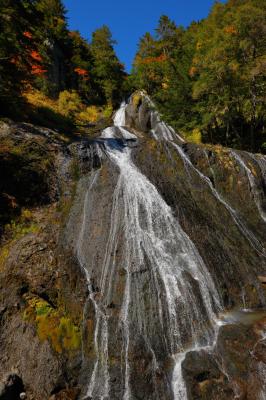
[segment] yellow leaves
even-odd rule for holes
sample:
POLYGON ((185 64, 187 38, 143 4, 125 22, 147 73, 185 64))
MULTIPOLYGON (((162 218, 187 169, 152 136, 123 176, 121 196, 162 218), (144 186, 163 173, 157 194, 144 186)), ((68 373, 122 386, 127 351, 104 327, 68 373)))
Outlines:
POLYGON ((46 107, 56 112, 58 112, 58 106, 57 101, 52 99, 40 92, 41 91, 31 89, 31 90, 24 93, 24 96, 29 103, 33 106, 38 107, 46 107))
POLYGON ((136 108, 139 106, 141 99, 141 94, 139 92, 135 92, 132 96, 132 101, 135 109, 136 108))
POLYGON ((190 77, 194 77, 195 76, 197 72, 197 68, 194 66, 192 66, 189 71, 189 75, 190 77))
POLYGON ((5 262, 7 259, 9 255, 10 249, 8 245, 4 246, 0 251, 0 268, 4 266, 5 262))
POLYGON ((233 35, 237 34, 237 30, 233 25, 229 25, 224 28, 224 32, 228 34, 233 35))
POLYGON ((187 141, 198 144, 200 144, 202 140, 201 132, 198 128, 194 128, 192 132, 186 133, 183 135, 186 137, 187 141))
POLYGON ((196 50, 200 50, 202 47, 202 42, 198 41, 196 44, 196 50))
POLYGON ((60 320, 59 331, 59 337, 63 338, 62 339, 62 343, 64 349, 70 349, 74 350, 79 348, 81 340, 80 333, 78 327, 73 324, 70 319, 66 317, 62 317, 60 320))
POLYGON ((233 72, 237 72, 239 69, 239 65, 236 61, 232 61, 229 65, 230 70, 233 72))
POLYGON ((48 340, 56 352, 60 353, 64 350, 73 351, 80 347, 81 339, 81 335, 79 327, 75 325, 69 317, 65 315, 61 315, 60 310, 54 308, 47 302, 37 296, 32 297, 24 296, 28 304, 23 316, 25 320, 35 324, 36 326, 38 336, 41 342, 48 340))
POLYGON ((58 103, 59 110, 61 114, 67 117, 72 117, 75 113, 80 112, 80 111, 82 107, 82 103, 81 99, 79 95, 76 91, 72 90, 71 91, 65 90, 61 92, 60 92, 59 96, 58 103))
POLYGON ((80 121, 85 123, 88 122, 92 123, 96 122, 99 118, 100 117, 100 113, 99 109, 95 106, 91 106, 89 107, 88 107, 83 111, 79 113, 78 118, 80 121))

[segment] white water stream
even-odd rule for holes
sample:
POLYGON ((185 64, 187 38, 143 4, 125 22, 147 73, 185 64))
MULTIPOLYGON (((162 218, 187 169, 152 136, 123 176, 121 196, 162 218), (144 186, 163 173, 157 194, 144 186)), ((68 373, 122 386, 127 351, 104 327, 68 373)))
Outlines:
POLYGON ((266 222, 266 214, 262 208, 261 205, 260 194, 257 188, 257 187, 254 176, 251 171, 250 169, 245 163, 240 156, 240 155, 233 151, 231 151, 231 153, 233 157, 245 172, 248 178, 250 186, 251 191, 253 195, 255 203, 257 207, 259 213, 264 222, 266 222))
MULTIPOLYGON (((110 261, 110 253, 116 247, 118 222, 122 211, 125 242, 125 263, 126 279, 123 300, 119 320, 123 335, 123 346, 121 350, 124 360, 124 391, 123 400, 131 400, 130 377, 130 363, 128 355, 131 337, 130 330, 132 316, 130 312, 131 304, 138 302, 135 331, 144 336, 154 355, 154 361, 156 365, 156 355, 152 348, 153 333, 149 332, 147 322, 151 317, 145 315, 145 305, 142 291, 132 281, 132 275, 149 266, 151 278, 154 283, 154 290, 157 294, 159 326, 164 333, 166 352, 177 362, 173 374, 173 390, 175 400, 186 400, 185 388, 181 372, 181 362, 184 356, 184 343, 189 337, 192 348, 211 344, 214 331, 211 327, 216 312, 221 309, 218 292, 208 271, 196 248, 173 215, 171 208, 167 205, 154 186, 136 167, 132 162, 129 148, 116 148, 107 144, 106 152, 113 163, 118 166, 120 173, 113 197, 111 229, 102 273, 100 289, 105 298, 109 299, 111 288, 110 277, 116 272, 109 269, 115 267, 110 261), (121 212, 121 199, 124 208, 121 212), (197 295, 201 296, 200 302, 197 295)), ((88 385, 87 396, 97 396, 102 399, 109 398, 108 351, 108 319, 91 293, 90 298, 94 304, 96 321, 94 339, 96 358, 93 372, 88 385)), ((123 138, 133 138, 132 134, 122 127, 125 123, 124 110, 123 105, 114 118, 114 122, 123 138)), ((102 134, 102 138, 114 140, 117 129, 107 128, 102 134)), ((81 245, 78 249, 78 256, 82 266, 84 264, 81 245)), ((80 244, 83 240, 84 228, 80 234, 80 244)), ((90 279, 84 265, 90 291, 90 279)), ((85 208, 88 206, 85 199, 85 208)))
MULTIPOLYGON (((136 167, 131 158, 131 149, 126 146, 114 145, 118 134, 124 139, 136 139, 134 135, 125 128, 125 105, 123 104, 114 117, 114 127, 105 129, 100 137, 106 140, 106 155, 119 168, 119 176, 113 193, 111 219, 109 237, 107 242, 99 287, 104 302, 99 301, 93 290, 82 245, 86 239, 85 231, 86 219, 86 211, 89 206, 88 195, 97 180, 97 172, 93 176, 84 201, 84 216, 77 248, 78 259, 86 274, 90 298, 95 311, 94 347, 95 359, 91 375, 88 380, 86 397, 103 400, 110 399, 109 348, 109 338, 108 315, 104 308, 104 304, 109 304, 112 299, 112 288, 113 277, 117 274, 116 265, 111 256, 116 250, 120 239, 119 230, 123 227, 123 242, 125 281, 122 304, 119 317, 119 325, 123 338, 123 344, 121 349, 123 381, 124 385, 123 400, 133 399, 131 387, 131 363, 129 355, 133 335, 144 337, 147 347, 152 355, 152 361, 154 372, 157 367, 157 349, 153 346, 155 334, 163 332, 165 353, 174 360, 172 379, 173 400, 187 400, 186 388, 182 375, 182 362, 187 351, 204 347, 211 348, 215 343, 218 327, 216 314, 222 309, 218 293, 211 276, 195 246, 181 227, 177 219, 156 188, 136 167), (152 289, 150 295, 156 297, 156 314, 149 310, 143 292, 143 287, 139 287, 134 275, 143 272, 149 274, 150 285, 152 289), (189 337, 189 350, 187 347, 189 337)), ((227 204, 213 186, 210 180, 197 170, 180 147, 172 142, 182 158, 186 166, 193 169, 207 184, 216 198, 224 205, 243 234, 260 253, 264 251, 254 235, 246 227, 238 217, 235 210, 227 204)), ((175 137, 168 126, 161 125, 153 131, 153 135, 171 141, 175 137)))
POLYGON ((244 236, 250 243, 253 248, 257 251, 257 253, 265 257, 266 257, 266 252, 263 246, 250 229, 248 229, 246 225, 239 216, 236 210, 230 205, 226 201, 214 187, 210 179, 206 176, 194 166, 189 158, 180 146, 173 142, 172 143, 177 150, 184 163, 185 166, 193 170, 209 187, 211 191, 214 196, 227 210, 230 214, 235 223, 241 232, 244 236))

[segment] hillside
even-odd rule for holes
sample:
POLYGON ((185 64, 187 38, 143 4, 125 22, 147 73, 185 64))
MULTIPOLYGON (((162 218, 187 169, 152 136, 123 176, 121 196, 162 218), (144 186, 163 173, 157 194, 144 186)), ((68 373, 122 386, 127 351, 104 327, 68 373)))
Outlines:
POLYGON ((206 18, 184 27, 179 26, 166 15, 162 15, 154 32, 148 32, 140 39, 131 72, 127 73, 116 53, 116 43, 108 26, 97 28, 87 40, 77 31, 70 30, 67 11, 61 0, 0 0, 0 400, 265 400, 266 390, 266 122, 265 92, 266 78, 266 4, 264 0, 233 0, 215 2, 206 18))
POLYGON ((100 132, 95 140, 78 140, 68 144, 58 139, 58 134, 50 130, 26 125, 6 124, 1 126, 1 142, 8 139, 16 149, 0 162, 8 168, 10 156, 18 158, 24 167, 19 167, 21 187, 12 185, 18 192, 5 194, 8 200, 23 198, 20 218, 14 219, 4 237, 1 252, 1 398, 17 399, 24 390, 29 399, 63 399, 91 398, 192 399, 234 399, 236 395, 249 399, 259 399, 264 392, 265 346, 265 271, 265 157, 220 147, 189 144, 162 122, 145 94, 138 93, 115 114, 115 125, 100 132), (29 151, 23 152, 18 143, 23 143, 29 151))

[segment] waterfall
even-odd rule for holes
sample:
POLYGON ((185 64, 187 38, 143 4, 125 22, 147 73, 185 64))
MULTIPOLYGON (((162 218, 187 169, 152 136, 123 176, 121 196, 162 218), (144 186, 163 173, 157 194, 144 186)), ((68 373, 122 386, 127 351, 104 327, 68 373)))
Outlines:
MULTIPOLYGON (((186 391, 181 370, 181 365, 187 348, 192 349, 210 345, 214 336, 214 323, 217 313, 221 308, 219 296, 211 276, 206 267, 194 244, 182 229, 178 221, 155 187, 138 169, 131 160, 131 148, 119 146, 115 139, 118 133, 125 139, 136 137, 124 128, 125 122, 125 109, 123 105, 114 118, 115 127, 105 129, 100 137, 106 141, 106 153, 111 162, 119 168, 119 177, 113 193, 111 221, 111 226, 101 276, 100 290, 102 301, 97 300, 92 288, 89 274, 86 267, 86 258, 83 253, 83 248, 86 238, 84 227, 87 221, 84 217, 77 249, 78 260, 84 269, 88 281, 89 297, 93 304, 95 312, 95 323, 94 338, 95 358, 94 367, 88 383, 87 396, 102 399, 109 398, 110 382, 108 368, 108 316, 103 307, 112 300, 112 282, 117 272, 110 256, 116 250, 120 226, 123 227, 124 245, 124 269, 126 274, 123 298, 119 318, 119 324, 123 337, 123 344, 121 349, 124 387, 123 400, 132 399, 130 383, 131 369, 129 354, 133 326, 135 334, 143 337, 152 357, 153 369, 157 368, 158 350, 153 346, 157 335, 161 336, 164 350, 172 358, 175 365, 172 375, 172 384, 173 398, 177 400, 186 400, 186 391), (142 288, 136 275, 148 271, 150 278, 150 296, 156 296, 158 315, 151 312, 147 306, 148 299, 143 298, 142 288)), ((89 205, 87 195, 97 179, 96 174, 88 189, 84 205, 84 216, 89 205)))
POLYGON ((231 151, 231 153, 233 157, 245 172, 248 178, 251 191, 253 195, 255 203, 257 207, 259 213, 264 222, 266 222, 266 214, 264 211, 261 206, 260 198, 260 194, 257 188, 256 182, 254 177, 250 169, 245 163, 240 156, 240 155, 233 151, 231 151))
MULTIPOLYGON (((152 183, 134 164, 133 150, 128 144, 138 139, 126 126, 126 105, 123 104, 114 117, 114 126, 105 129, 94 144, 97 148, 88 150, 102 158, 106 157, 108 168, 115 170, 115 179, 108 199, 110 211, 108 227, 102 253, 101 262, 96 265, 99 270, 95 276, 93 248, 86 252, 92 207, 97 207, 97 202, 91 205, 93 191, 97 192, 100 181, 101 170, 91 173, 84 201, 83 216, 76 251, 77 257, 86 277, 89 292, 87 304, 84 309, 84 332, 86 332, 86 311, 89 303, 93 313, 93 334, 91 344, 93 348, 84 399, 103 400, 112 400, 113 394, 114 377, 112 370, 114 362, 112 358, 112 334, 119 336, 117 349, 121 356, 116 362, 115 379, 119 374, 119 393, 114 398, 129 400, 137 398, 136 387, 133 383, 135 362, 132 355, 141 342, 141 351, 149 364, 150 381, 152 386, 152 399, 159 400, 163 398, 160 383, 157 378, 157 372, 163 372, 167 377, 163 384, 168 389, 167 399, 180 400, 187 400, 186 386, 182 373, 182 365, 188 351, 203 349, 210 351, 215 347, 219 326, 227 322, 217 320, 217 316, 222 310, 221 301, 213 280, 198 251, 194 244, 182 228, 176 216, 152 183), (165 371, 162 361, 167 360, 170 369, 165 371), (114 320, 118 331, 114 333, 114 320), (109 309, 113 303, 114 313, 109 309)), ((256 250, 260 254, 265 252, 261 244, 240 218, 236 210, 227 203, 214 187, 211 181, 195 167, 179 145, 174 141, 179 140, 171 128, 158 119, 158 115, 151 113, 151 129, 155 139, 170 142, 178 152, 188 173, 194 171, 207 186, 213 195, 226 209, 241 232, 256 250)), ((84 349, 84 364, 86 358, 84 349)))
POLYGON ((83 256, 82 247, 86 223, 86 211, 89 205, 88 202, 88 195, 97 179, 98 173, 96 172, 92 177, 87 190, 84 202, 83 217, 79 238, 77 245, 77 257, 80 265, 85 273, 89 294, 89 298, 93 304, 95 312, 95 321, 94 342, 96 358, 92 374, 89 381, 85 398, 89 397, 93 397, 94 393, 100 394, 100 399, 105 399, 108 397, 109 389, 109 378, 107 362, 108 364, 108 323, 106 314, 103 312, 95 299, 95 294, 93 290, 90 277, 86 267, 86 258, 83 256), (102 353, 105 357, 100 357, 102 353))
POLYGON ((265 257, 266 257, 266 253, 264 248, 260 242, 256 237, 250 230, 242 220, 239 216, 236 210, 230 205, 226 201, 218 192, 214 187, 210 179, 206 176, 194 166, 189 158, 180 146, 173 142, 171 142, 178 152, 186 168, 191 169, 199 176, 201 180, 207 184, 215 198, 227 209, 238 228, 243 235, 249 242, 253 248, 257 251, 257 253, 265 257))

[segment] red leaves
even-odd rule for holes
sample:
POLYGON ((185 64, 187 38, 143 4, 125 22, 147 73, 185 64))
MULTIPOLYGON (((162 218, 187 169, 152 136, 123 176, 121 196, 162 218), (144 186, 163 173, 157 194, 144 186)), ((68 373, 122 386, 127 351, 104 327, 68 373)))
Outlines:
POLYGON ((161 56, 153 57, 147 57, 143 59, 139 60, 138 61, 139 64, 143 64, 158 63, 163 62, 167 60, 167 56, 164 54, 159 55, 161 56))
POLYGON ((41 75, 47 72, 48 71, 41 66, 39 65, 31 65, 31 74, 34 75, 41 75))
MULTIPOLYGON (((31 74, 34 75, 41 75, 47 72, 47 70, 42 66, 38 64, 31 64, 31 74)), ((43 60, 42 56, 37 51, 33 50, 30 53, 31 58, 35 61, 40 62, 44 61, 43 60)))
POLYGON ((33 36, 32 35, 29 31, 25 31, 24 33, 23 31, 23 36, 27 37, 28 39, 32 39, 33 36))
POLYGON ((79 68, 75 68, 74 71, 79 75, 83 76, 88 75, 88 71, 84 69, 79 68))
POLYGON ((33 60, 41 62, 42 60, 42 58, 40 54, 36 51, 31 51, 31 52, 30 54, 33 60))
POLYGON ((80 76, 83 77, 84 80, 88 80, 89 79, 88 75, 88 71, 85 69, 83 69, 78 67, 73 70, 80 76))

